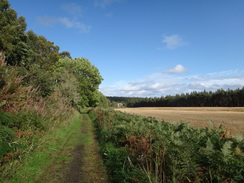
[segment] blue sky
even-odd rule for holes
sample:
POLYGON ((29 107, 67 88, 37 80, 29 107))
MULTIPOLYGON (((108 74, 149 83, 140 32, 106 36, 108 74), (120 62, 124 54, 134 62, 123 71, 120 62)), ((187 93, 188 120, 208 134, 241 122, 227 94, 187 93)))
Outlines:
POLYGON ((243 88, 244 82, 244 0, 139 0, 44 0, 40 1, 22 0, 9 0, 12 8, 16 10, 19 16, 24 16, 28 25, 27 30, 33 30, 37 35, 42 35, 59 46, 61 51, 69 51, 72 57, 86 57, 98 68, 104 80, 100 86, 100 91, 109 96, 129 96, 148 97, 172 95, 195 91, 214 91, 220 88, 229 89, 243 88))

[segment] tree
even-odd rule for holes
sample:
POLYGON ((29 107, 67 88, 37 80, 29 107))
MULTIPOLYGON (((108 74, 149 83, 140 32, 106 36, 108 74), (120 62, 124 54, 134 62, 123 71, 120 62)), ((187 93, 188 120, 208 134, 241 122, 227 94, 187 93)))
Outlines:
POLYGON ((41 69, 50 70, 54 70, 54 66, 59 59, 60 59, 59 48, 59 47, 54 45, 54 42, 48 41, 44 36, 40 36, 36 35, 33 31, 29 31, 27 32, 28 40, 28 45, 30 46, 31 50, 31 59, 28 65, 30 65, 34 63, 39 65, 41 69))
POLYGON ((66 103, 73 106, 78 106, 81 101, 80 95, 78 89, 79 83, 74 74, 70 72, 64 68, 63 69, 56 73, 56 78, 58 78, 58 81, 57 86, 62 95, 66 100, 66 103))
MULTIPOLYGON (((36 35, 33 31, 28 31, 26 34, 27 40, 27 44, 29 49, 28 56, 25 61, 21 63, 22 68, 19 68, 19 74, 25 76, 23 81, 26 86, 31 85, 36 88, 39 88, 39 94, 44 97, 50 95, 54 91, 55 83, 54 71, 55 67, 54 67, 57 62, 61 57, 59 53, 59 47, 55 46, 53 42, 47 40, 44 36, 40 36, 36 35)), ((68 52, 65 54, 68 55, 68 52)))
POLYGON ((21 16, 21 17, 17 18, 17 14, 15 10, 11 9, 10 6, 9 2, 6 0, 0 0, 0 55, 2 55, 6 61, 8 65, 20 65, 25 62, 28 56, 28 52, 27 37, 25 33, 26 27, 25 18, 21 16))
POLYGON ((39 89, 39 95, 43 97, 50 96, 54 90, 55 86, 55 77, 53 71, 47 70, 48 69, 43 69, 37 64, 31 64, 28 69, 29 70, 25 70, 25 76, 23 80, 23 84, 27 86, 32 86, 39 89))
POLYGON ((60 53, 59 54, 60 58, 70 58, 71 59, 72 58, 69 52, 68 51, 64 51, 60 53))
POLYGON ((110 100, 99 91, 97 91, 97 92, 99 96, 99 100, 97 106, 104 107, 108 107, 112 104, 110 104, 110 100))
MULTIPOLYGON (((78 105, 78 106, 82 107, 91 106, 95 106, 97 105, 99 100, 99 96, 97 93, 98 87, 102 80, 102 77, 99 72, 97 68, 89 62, 89 60, 85 58, 79 58, 71 59, 66 57, 66 58, 61 59, 57 62, 56 67, 56 72, 61 73, 65 71, 69 72, 69 73, 74 75, 78 82, 78 92, 80 96, 80 101, 78 105)), ((58 77, 57 79, 57 83, 58 83, 62 82, 58 77)))

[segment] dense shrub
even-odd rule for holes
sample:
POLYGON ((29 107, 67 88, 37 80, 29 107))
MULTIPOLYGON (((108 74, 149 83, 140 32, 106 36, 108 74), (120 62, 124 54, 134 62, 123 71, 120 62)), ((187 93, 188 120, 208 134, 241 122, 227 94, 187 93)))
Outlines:
POLYGON ((103 111, 96 111, 99 113, 90 112, 89 115, 92 121, 94 121, 97 130, 98 140, 101 146, 101 152, 107 168, 108 172, 110 176, 111 182, 137 182, 146 183, 147 181, 146 176, 144 176, 140 169, 134 166, 134 164, 135 158, 131 156, 125 147, 121 146, 118 145, 118 142, 124 142, 125 138, 121 136, 121 137, 114 135, 111 131, 110 127, 106 126, 112 118, 111 117, 109 113, 110 112, 105 110, 103 111), (106 120, 107 122, 103 121, 106 120))
MULTIPOLYGON (((72 114, 73 110, 69 104, 65 104, 63 97, 59 95, 59 91, 54 91, 51 95, 45 98, 39 96, 38 90, 30 86, 28 87, 22 85, 22 79, 24 78, 18 76, 15 67, 11 67, 6 65, 4 61, 0 58, 0 129, 0 164, 6 164, 19 157, 17 156, 25 153, 26 149, 30 148, 33 149, 33 140, 36 139, 36 135, 44 130, 45 131, 52 129, 60 123, 68 118, 72 114)), ((0 172, 4 169, 2 165, 0 168, 0 172)))

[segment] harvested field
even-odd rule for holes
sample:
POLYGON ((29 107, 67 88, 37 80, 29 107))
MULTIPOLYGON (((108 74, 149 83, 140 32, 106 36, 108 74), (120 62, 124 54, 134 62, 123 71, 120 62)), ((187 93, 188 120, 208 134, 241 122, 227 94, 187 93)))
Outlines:
POLYGON ((120 108, 115 110, 117 110, 128 113, 138 114, 143 116, 152 117, 156 118, 156 119, 161 121, 163 120, 171 123, 175 122, 182 123, 189 122, 191 126, 198 127, 209 127, 209 122, 212 121, 217 128, 221 125, 232 135, 241 134, 243 137, 244 133, 244 107, 143 107, 141 108, 120 108))

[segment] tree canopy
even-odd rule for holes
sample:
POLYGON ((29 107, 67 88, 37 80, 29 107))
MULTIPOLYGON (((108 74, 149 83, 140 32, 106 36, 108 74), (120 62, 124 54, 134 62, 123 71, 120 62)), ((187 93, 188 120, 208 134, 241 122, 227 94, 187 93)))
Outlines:
POLYGON ((78 104, 82 107, 89 106, 95 106, 99 103, 99 99, 96 92, 98 89, 99 85, 102 81, 102 77, 99 72, 99 71, 95 66, 91 64, 88 59, 84 58, 79 58, 73 59, 66 57, 67 58, 60 59, 56 64, 57 79, 56 80, 63 94, 69 97, 75 93, 77 93, 80 95, 79 100, 74 100, 73 99, 73 103, 78 104), (77 83, 75 90, 73 87, 68 86, 68 82, 69 84, 70 80, 75 80, 73 81, 77 83), (71 78, 68 81, 67 78, 71 78), (78 103, 74 102, 75 101, 79 102, 78 103), (62 74, 65 73, 65 76, 62 74), (64 85, 62 84, 67 83, 64 85))
POLYGON ((16 11, 11 8, 9 2, 6 0, 0 0, 0 50, 0 54, 4 57, 7 62, 8 65, 18 65, 26 59, 28 54, 27 37, 25 33, 26 27, 27 25, 25 21, 25 18, 21 16, 18 19, 16 11))

